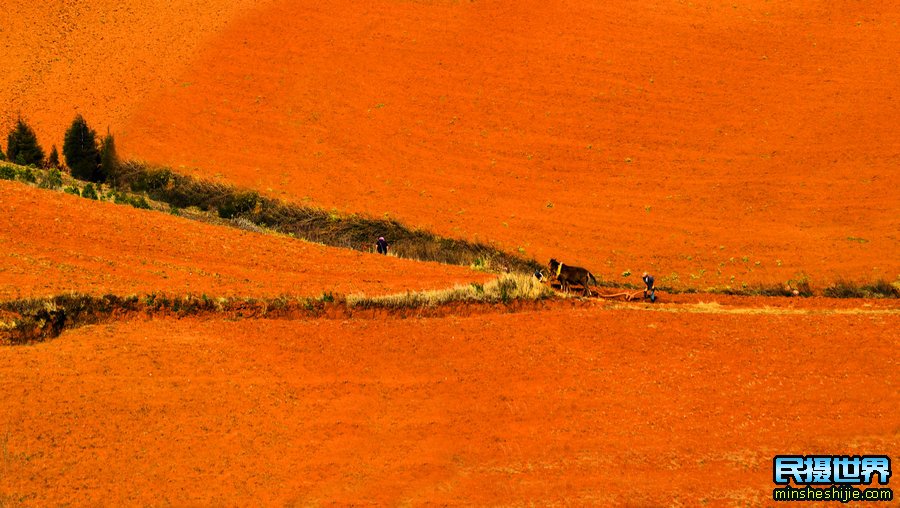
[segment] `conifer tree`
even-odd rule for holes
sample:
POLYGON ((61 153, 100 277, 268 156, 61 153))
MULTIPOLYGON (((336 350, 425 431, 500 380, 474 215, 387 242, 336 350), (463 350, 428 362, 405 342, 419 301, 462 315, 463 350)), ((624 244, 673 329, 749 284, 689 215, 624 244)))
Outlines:
POLYGON ((47 165, 52 168, 59 168, 59 155, 56 147, 54 143, 51 149, 50 155, 48 156, 47 165))
POLYGON ((100 173, 103 180, 105 181, 116 176, 119 163, 118 156, 116 150, 114 138, 109 132, 103 141, 100 156, 100 173))
POLYGON ((7 156, 10 160, 22 165, 33 165, 38 166, 42 164, 44 159, 44 152, 38 143, 36 135, 31 127, 24 122, 21 117, 17 121, 16 125, 9 134, 7 140, 7 156))
POLYGON ((100 170, 100 157, 96 140, 96 133, 88 125, 82 116, 78 114, 65 134, 63 149, 63 154, 74 178, 100 183, 103 179, 100 170))

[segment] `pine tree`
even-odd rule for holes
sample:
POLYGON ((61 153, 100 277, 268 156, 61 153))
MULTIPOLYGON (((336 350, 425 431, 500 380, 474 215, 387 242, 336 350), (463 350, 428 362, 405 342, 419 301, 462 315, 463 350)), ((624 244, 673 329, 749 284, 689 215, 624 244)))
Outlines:
POLYGON ((47 165, 52 168, 59 168, 60 164, 59 163, 59 155, 56 147, 54 143, 52 146, 50 154, 47 161, 47 165))
POLYGON ((36 135, 31 127, 26 124, 20 117, 12 131, 9 133, 7 141, 7 155, 10 160, 23 165, 33 165, 38 166, 42 164, 44 159, 44 154, 43 150, 38 143, 36 135))
POLYGON ((100 173, 103 180, 114 179, 117 174, 117 170, 119 165, 119 161, 115 146, 114 138, 109 132, 103 141, 100 156, 100 173))
POLYGON ((100 170, 100 158, 96 140, 96 133, 87 124, 82 116, 78 114, 65 134, 63 149, 63 154, 74 178, 88 181, 99 182, 103 180, 100 170))

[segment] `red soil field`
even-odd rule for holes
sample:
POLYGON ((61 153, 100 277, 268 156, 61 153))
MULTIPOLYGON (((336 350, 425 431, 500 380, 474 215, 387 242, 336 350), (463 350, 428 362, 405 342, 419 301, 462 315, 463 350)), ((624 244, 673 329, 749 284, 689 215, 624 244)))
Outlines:
POLYGON ((77 108, 96 126, 112 126, 122 153, 258 189, 270 194, 378 216, 387 215, 452 236, 497 242, 507 250, 584 265, 608 278, 649 269, 673 285, 701 287, 758 281, 782 282, 805 272, 820 286, 840 276, 858 280, 897 279, 900 211, 900 141, 896 134, 900 65, 900 13, 891 2, 679 2, 608 3, 522 2, 312 2, 172 2, 172 8, 135 0, 99 1, 88 4, 54 1, 38 5, 14 1, 0 39, 12 67, 0 80, 0 97, 35 122, 45 146, 60 138, 77 108))
POLYGON ((5 100, 0 115, 0 123, 3 127, 2 144, 6 144, 6 129, 20 113, 32 123, 47 151, 53 143, 61 148, 64 132, 77 112, 81 112, 99 132, 109 126, 116 132, 141 101, 177 82, 177 70, 191 61, 200 47, 224 28, 232 18, 251 7, 265 5, 261 0, 236 0, 212 2, 200 0, 106 0, 87 2, 64 0, 37 2, 25 0, 3 0, 4 17, 0 24, 0 46, 7 64, 0 76, 0 96, 5 100))
POLYGON ((328 319, 289 321, 168 320, 121 322, 69 331, 50 343, 4 349, 0 370, 0 461, 0 499, 32 505, 307 505, 335 501, 341 504, 563 504, 613 506, 769 506, 773 455, 783 453, 899 454, 900 446, 897 312, 794 316, 772 311, 759 315, 604 310, 601 306, 566 310, 551 306, 544 310, 421 319, 328 319))
MULTIPOLYGON (((817 290, 836 279, 900 279, 900 138, 896 134, 900 108, 900 12, 893 1, 574 2, 106 0, 9 1, 1 23, 0 134, 22 114, 49 152, 78 112, 99 132, 111 129, 121 155, 252 188, 285 200, 398 220, 448 236, 493 243, 508 251, 586 266, 601 278, 637 283, 640 271, 651 270, 659 284, 696 287, 782 282, 805 274, 817 290)), ((664 295, 658 305, 569 300, 504 307, 453 305, 400 316, 373 310, 296 320, 139 319, 82 327, 45 343, 0 350, 0 506, 417 504, 661 506, 769 506, 774 454, 900 454, 898 301, 664 295)), ((487 280, 487 275, 460 268, 380 257, 223 227, 0 181, 0 299, 82 292, 202 294, 237 297, 399 292, 487 280)))
POLYGON ((646 2, 641 4, 565 2, 381 2, 364 6, 345 0, 304 5, 283 1, 239 18, 202 49, 178 81, 138 108, 121 134, 128 154, 180 166, 288 198, 380 216, 385 214, 456 237, 497 241, 506 249, 587 266, 608 278, 648 269, 678 285, 699 286, 785 281, 803 272, 821 286, 841 275, 852 279, 897 278, 900 217, 900 155, 897 120, 900 116, 899 12, 892 2, 791 2, 646 2))
POLYGON ((126 206, 97 202, 59 192, 40 190, 19 183, 0 182, 0 266, 0 299, 45 296, 71 291, 96 294, 122 294, 164 292, 175 295, 189 293, 216 296, 274 296, 278 295, 319 296, 324 292, 377 294, 443 288, 459 283, 485 282, 490 276, 466 268, 412 261, 328 247, 289 238, 250 233, 228 227, 205 224, 157 212, 145 211, 126 206))

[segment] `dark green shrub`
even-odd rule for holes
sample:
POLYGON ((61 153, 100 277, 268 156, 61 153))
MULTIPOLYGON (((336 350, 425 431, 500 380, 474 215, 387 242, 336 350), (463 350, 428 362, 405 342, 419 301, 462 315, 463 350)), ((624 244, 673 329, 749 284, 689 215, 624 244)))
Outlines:
POLYGON ((57 189, 62 186, 62 177, 61 172, 57 169, 53 168, 48 170, 42 179, 39 186, 42 188, 53 189, 57 189))
POLYGON ((65 134, 63 152, 68 166, 73 177, 82 180, 94 182, 101 182, 105 179, 100 167, 100 155, 97 147, 96 134, 87 124, 79 113, 75 118, 65 134))
POLYGON ((826 297, 837 298, 865 298, 865 293, 860 286, 853 282, 841 279, 825 289, 823 293, 826 297))
POLYGON ((99 199, 98 195, 94 187, 90 182, 83 189, 81 195, 82 197, 95 200, 99 199))
POLYGON ((220 217, 230 219, 236 216, 247 214, 254 210, 259 199, 258 193, 253 192, 231 192, 223 197, 221 202, 217 207, 218 213, 220 217))
POLYGON ((128 197, 124 194, 119 192, 113 191, 108 196, 108 200, 111 196, 113 202, 116 204, 129 204, 128 197))
POLYGON ((44 158, 44 153, 38 142, 35 134, 32 128, 19 118, 15 126, 9 134, 7 140, 7 156, 10 160, 22 165, 33 165, 37 166, 43 164, 44 158))
POLYGON ((136 208, 143 209, 152 209, 144 196, 133 196, 119 192, 112 192, 113 203, 129 205, 136 208))
POLYGON ((863 286, 862 290, 876 297, 891 298, 900 298, 900 289, 883 279, 879 279, 878 281, 863 286))
POLYGON ((167 189, 173 181, 173 174, 171 170, 163 168, 145 169, 140 167, 137 163, 131 162, 126 162, 123 164, 119 164, 119 170, 113 182, 117 186, 129 188, 134 192, 161 192, 167 189))
POLYGON ((17 172, 14 167, 6 165, 2 165, 0 168, 0 179, 9 180, 16 180, 17 172))
POLYGON ((17 171, 18 175, 18 179, 24 182, 33 183, 37 183, 37 178, 34 172, 31 168, 27 167, 26 168, 22 168, 17 171))
POLYGON ((143 209, 151 209, 150 205, 147 201, 143 196, 132 197, 131 206, 136 208, 143 209))
POLYGON ((854 282, 841 279, 836 282, 824 290, 824 295, 828 297, 837 298, 896 298, 900 297, 900 290, 888 282, 882 279, 870 284, 860 285, 854 282))
POLYGON ((65 193, 71 194, 77 196, 81 197, 81 194, 78 188, 73 186, 67 186, 63 189, 65 193))

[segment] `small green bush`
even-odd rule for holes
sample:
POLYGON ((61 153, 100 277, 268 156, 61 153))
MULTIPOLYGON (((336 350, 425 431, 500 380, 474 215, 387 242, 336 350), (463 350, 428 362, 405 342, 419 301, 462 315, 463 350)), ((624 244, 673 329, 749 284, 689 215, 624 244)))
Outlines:
POLYGON ((112 201, 117 204, 129 205, 136 208, 143 209, 152 209, 144 196, 134 196, 119 192, 111 192, 112 201))
POLYGON ((823 293, 826 297, 835 298, 865 298, 865 293, 859 285, 853 282, 841 279, 825 289, 823 293))
POLYGON ((92 183, 88 183, 83 189, 81 195, 82 197, 95 200, 99 199, 98 195, 92 183))
POLYGON ((81 194, 78 188, 73 186, 67 186, 63 189, 65 193, 71 194, 77 196, 81 197, 81 194))
POLYGON ((873 283, 860 285, 854 282, 841 279, 825 289, 823 292, 825 296, 833 298, 900 298, 900 289, 885 280, 881 279, 873 283))
POLYGON ((53 169, 48 170, 42 179, 39 186, 42 188, 53 189, 59 189, 62 185, 62 177, 61 172, 57 169, 53 168, 53 169))
POLYGON ((0 168, 0 179, 9 180, 16 180, 17 172, 14 167, 6 165, 2 165, 0 168))
POLYGON ((254 192, 235 192, 225 196, 222 201, 217 207, 218 213, 221 218, 231 219, 239 215, 250 213, 256 206, 260 196, 254 192))
POLYGON ((877 297, 890 298, 900 298, 900 289, 896 286, 883 279, 879 279, 878 281, 863 286, 863 290, 877 297))
POLYGON ((147 210, 151 209, 150 205, 146 199, 142 196, 132 197, 131 206, 141 209, 147 209, 147 210))
POLYGON ((27 168, 18 169, 18 179, 24 182, 33 183, 37 183, 37 178, 34 172, 31 168, 27 168))

